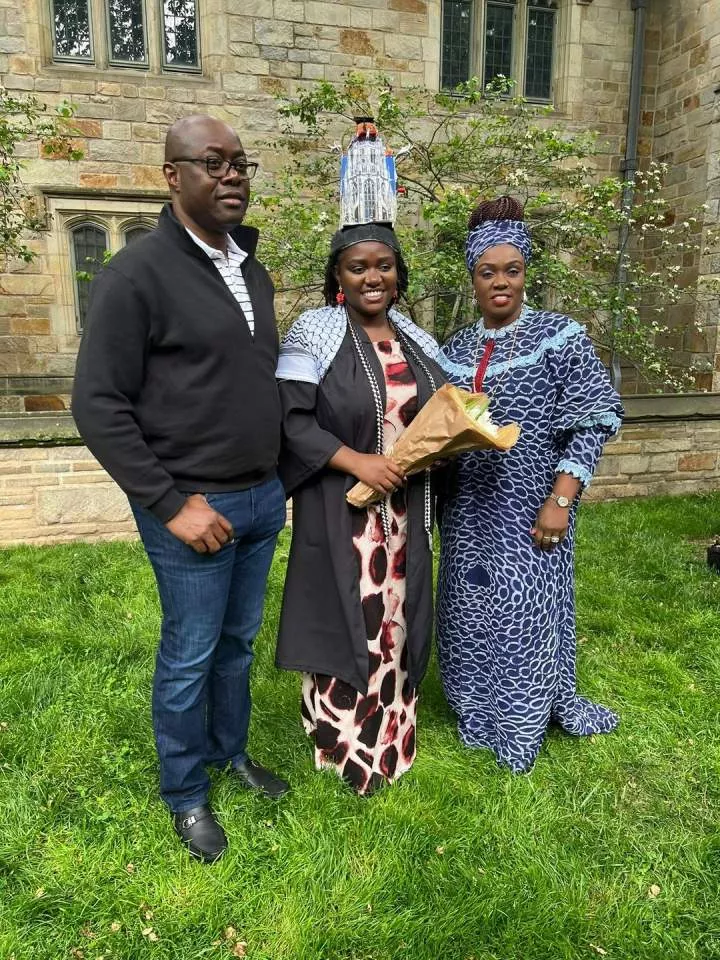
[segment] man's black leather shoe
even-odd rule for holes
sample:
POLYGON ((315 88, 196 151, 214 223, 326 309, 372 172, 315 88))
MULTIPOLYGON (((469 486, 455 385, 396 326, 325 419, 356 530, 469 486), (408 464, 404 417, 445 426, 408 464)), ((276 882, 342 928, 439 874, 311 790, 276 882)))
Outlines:
POLYGON ((282 779, 263 767, 249 759, 232 767, 232 772, 240 783, 246 788, 260 791, 266 796, 273 799, 278 799, 288 793, 290 789, 288 782, 282 779))
POLYGON ((186 845, 191 856, 206 863, 214 863, 222 856, 227 847, 227 840, 224 831, 217 821, 209 805, 202 805, 173 814, 174 829, 180 838, 186 845))

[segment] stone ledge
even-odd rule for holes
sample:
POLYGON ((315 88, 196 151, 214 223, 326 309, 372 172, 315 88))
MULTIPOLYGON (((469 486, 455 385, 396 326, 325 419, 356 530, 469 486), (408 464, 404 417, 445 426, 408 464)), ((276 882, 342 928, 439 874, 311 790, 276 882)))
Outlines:
POLYGON ((73 445, 82 443, 72 416, 69 412, 65 413, 0 414, 0 447, 25 447, 49 445, 73 445))
MULTIPOLYGON (((102 198, 138 200, 163 201, 169 200, 169 193, 166 189, 143 187, 105 187, 102 191, 102 198)), ((92 187, 39 184, 32 187, 36 195, 41 195, 46 198, 79 199, 98 199, 98 190, 92 187)))
POLYGON ((624 424, 643 422, 678 420, 720 419, 720 393, 689 393, 685 394, 661 395, 640 395, 622 398, 625 409, 624 424))
MULTIPOLYGON (((720 393, 690 393, 674 395, 641 395, 623 398, 625 412, 624 425, 646 423, 676 421, 720 420, 720 393)), ((19 446, 77 443, 81 442, 71 412, 63 413, 34 413, 30 414, 0 413, 0 446, 19 446)))

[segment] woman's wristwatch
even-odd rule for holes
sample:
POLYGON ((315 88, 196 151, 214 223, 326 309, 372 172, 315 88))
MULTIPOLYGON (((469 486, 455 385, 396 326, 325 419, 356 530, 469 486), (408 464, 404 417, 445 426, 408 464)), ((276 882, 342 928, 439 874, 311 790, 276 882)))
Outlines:
POLYGON ((563 495, 558 495, 551 493, 547 499, 554 501, 559 507, 564 508, 568 508, 572 505, 573 501, 569 498, 563 495))

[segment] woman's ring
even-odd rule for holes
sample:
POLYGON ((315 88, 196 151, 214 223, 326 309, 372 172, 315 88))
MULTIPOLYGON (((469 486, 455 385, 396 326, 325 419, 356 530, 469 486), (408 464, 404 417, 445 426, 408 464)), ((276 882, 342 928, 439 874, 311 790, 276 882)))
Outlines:
POLYGON ((552 536, 550 539, 553 544, 556 544, 560 542, 560 537, 556 536, 552 536))

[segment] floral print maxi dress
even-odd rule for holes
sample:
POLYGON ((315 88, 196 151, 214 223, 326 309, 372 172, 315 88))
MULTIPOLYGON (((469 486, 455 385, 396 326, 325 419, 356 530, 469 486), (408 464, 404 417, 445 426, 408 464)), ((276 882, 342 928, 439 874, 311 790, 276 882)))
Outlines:
MULTIPOLYGON (((409 687, 407 669, 405 594, 405 556, 407 521, 404 489, 399 489, 389 500, 391 535, 386 543, 378 505, 353 514, 353 544, 358 566, 360 596, 367 630, 369 658, 369 679, 367 696, 343 680, 319 674, 303 674, 302 721, 307 733, 314 738, 316 768, 332 767, 360 794, 370 794, 384 782, 393 782, 411 767, 415 757, 416 692, 409 687)), ((384 423, 385 449, 389 448, 417 413, 417 387, 397 340, 374 343, 384 374, 387 398, 384 423)))

